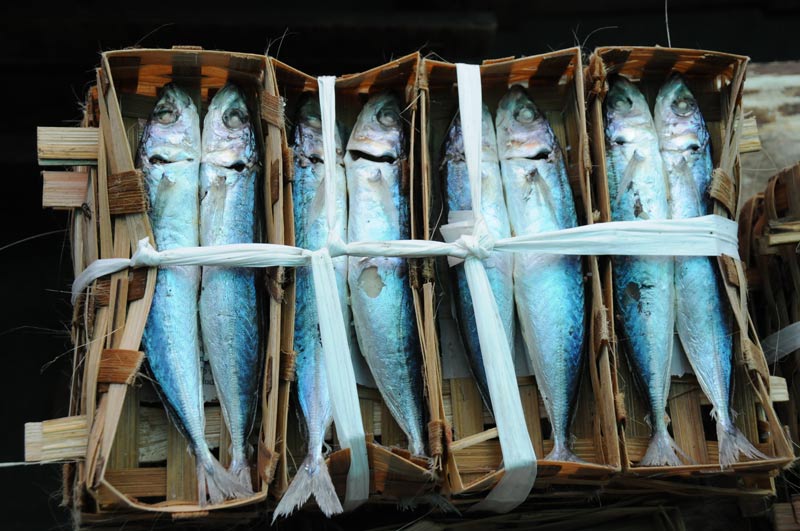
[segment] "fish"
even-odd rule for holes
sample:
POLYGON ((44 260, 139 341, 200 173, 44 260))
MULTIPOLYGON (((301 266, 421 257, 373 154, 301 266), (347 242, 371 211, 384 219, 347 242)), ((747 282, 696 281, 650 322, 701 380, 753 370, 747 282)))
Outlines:
MULTIPOLYGON (((260 351, 259 314, 254 268, 206 267, 202 268, 199 310, 203 347, 210 364, 224 420, 230 434, 231 444, 229 449, 231 458, 229 471, 239 479, 245 493, 253 494, 247 439, 254 422, 261 362, 260 351)), ((203 126, 200 171, 200 246, 252 243, 256 242, 256 182, 260 172, 259 154, 252 119, 240 87, 229 83, 217 92, 210 102, 203 126)))
MULTIPOLYGON (((408 438, 410 453, 424 456, 421 356, 406 259, 392 257, 348 257, 348 281, 353 319, 358 343, 385 404, 408 438)), ((402 170, 405 160, 405 137, 398 99, 392 93, 384 92, 371 96, 360 112, 347 143, 344 159, 349 199, 347 233, 348 242, 408 239, 410 235, 410 217, 407 193, 402 170)))
MULTIPOLYGON (((296 300, 301 303, 296 305, 294 332, 295 366, 298 400, 305 421, 307 438, 307 454, 274 512, 273 521, 279 516, 287 516, 306 502, 313 493, 319 508, 327 517, 344 511, 335 490, 323 454, 324 436, 332 421, 332 410, 328 388, 316 307, 312 275, 309 266, 295 269, 296 300)), ((347 195, 341 136, 337 127, 335 135, 336 160, 327 162, 324 158, 320 104, 317 95, 308 95, 300 106, 297 114, 293 143, 293 178, 292 195, 295 231, 295 246, 315 251, 326 245, 330 231, 326 214, 325 181, 325 164, 335 165, 336 199, 334 206, 343 241, 347 218, 347 195)), ((345 324, 350 322, 346 278, 347 256, 333 258, 334 271, 345 324)))
MULTIPOLYGON (((669 435, 666 408, 670 385, 675 319, 674 296, 674 259, 667 256, 616 256, 612 258, 616 311, 621 316, 630 359, 649 402, 648 420, 653 433, 647 450, 639 464, 643 466, 682 465, 679 455, 686 456, 669 435)), ((668 203, 669 188, 652 115, 647 101, 635 85, 621 75, 612 80, 605 102, 605 137, 611 215, 612 221, 663 220, 671 218, 668 203)))
MULTIPOLYGON (((481 194, 481 211, 492 239, 510 238, 511 232, 500 173, 494 123, 488 107, 484 104, 482 114, 481 194)), ((447 133, 441 167, 444 176, 447 207, 450 213, 472 210, 471 188, 466 166, 460 117, 456 115, 447 133)), ((483 358, 480 346, 472 300, 463 264, 454 267, 456 293, 455 302, 458 325, 467 351, 471 369, 483 401, 488 409, 492 410, 483 358)), ((509 253, 494 252, 484 263, 486 271, 510 347, 513 353, 515 323, 514 316, 513 271, 513 256, 509 253)))
MULTIPOLYGON (((714 261, 707 257, 687 257, 675 256, 676 327, 680 341, 703 391, 713 406, 711 414, 716 423, 720 468, 728 468, 743 455, 753 459, 767 457, 753 446, 735 425, 731 402, 733 366, 733 335, 730 312, 723 296, 718 270, 714 261)), ((709 192, 713 169, 710 136, 696 99, 680 75, 674 73, 661 88, 656 99, 654 113, 655 126, 669 182, 670 192, 669 203, 672 219, 684 219, 713 214, 713 202, 709 192)))
MULTIPOLYGON (((585 324, 585 304, 581 256, 525 253, 514 256, 514 297, 523 337, 552 428, 553 448, 544 460, 563 461, 581 461, 570 449, 569 428, 575 404, 583 363, 585 324)), ((548 120, 520 85, 513 85, 499 102, 496 115, 497 146, 502 178, 512 235, 520 236, 575 227, 578 223, 575 206, 562 151, 548 120)))
MULTIPOLYGON (((199 504, 216 503, 239 496, 245 492, 236 479, 212 456, 206 441, 201 369, 198 300, 200 285, 200 268, 196 266, 172 266, 159 268, 151 307, 143 334, 142 343, 149 366, 172 422, 185 435, 196 458, 199 504)), ((150 208, 148 213, 157 249, 161 250, 199 246, 199 171, 201 146, 199 118, 196 107, 188 95, 176 85, 168 84, 163 88, 144 130, 138 156, 146 185, 150 208)))

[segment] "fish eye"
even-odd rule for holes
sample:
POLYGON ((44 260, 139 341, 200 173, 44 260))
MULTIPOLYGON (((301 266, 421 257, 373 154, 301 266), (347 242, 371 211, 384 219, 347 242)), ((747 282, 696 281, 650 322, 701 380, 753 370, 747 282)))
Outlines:
POLYGON ((627 111, 631 109, 633 104, 632 100, 628 96, 621 95, 615 98, 614 98, 612 102, 612 106, 615 110, 620 111, 627 111))
POLYGON ((671 107, 674 113, 680 116, 688 116, 694 112, 697 108, 697 105, 693 98, 685 97, 676 98, 672 103, 671 107))
POLYGON ((377 117, 379 122, 386 127, 390 127, 394 126, 399 123, 399 116, 394 110, 390 108, 385 107, 380 110, 377 117))
POLYGON ((531 105, 525 105, 516 111, 514 116, 517 121, 521 123, 528 124, 532 123, 534 120, 536 115, 535 111, 531 105))
POLYGON ((230 129, 238 129, 244 126, 248 121, 248 116, 245 110, 237 108, 230 108, 223 115, 223 124, 230 129))
POLYGON ((176 109, 170 105, 160 105, 154 110, 153 115, 157 122, 161 124, 166 125, 172 124, 176 122, 178 118, 178 114, 176 109))

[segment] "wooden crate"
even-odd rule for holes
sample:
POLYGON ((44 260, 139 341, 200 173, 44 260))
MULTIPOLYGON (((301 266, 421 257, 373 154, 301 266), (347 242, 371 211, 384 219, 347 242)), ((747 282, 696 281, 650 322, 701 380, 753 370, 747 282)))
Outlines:
MULTIPOLYGON (((169 512, 175 520, 209 515, 202 522, 213 523, 218 513, 224 521, 234 513, 242 520, 266 510, 265 501, 278 459, 275 453, 278 404, 280 302, 264 296, 265 322, 263 329, 264 374, 255 426, 250 441, 255 448, 253 474, 258 490, 252 497, 202 507, 198 505, 194 460, 182 435, 167 419, 163 405, 149 380, 138 372, 144 356, 138 350, 154 289, 156 269, 119 272, 101 279, 76 304, 73 323, 74 375, 69 418, 26 425, 26 450, 31 460, 78 459, 76 464, 65 466, 65 496, 74 508, 76 525, 94 526, 107 522, 110 514, 148 526, 169 512), (69 419, 83 419, 83 430, 76 440, 76 424, 69 419)), ((202 117, 213 94, 229 80, 244 88, 254 120, 264 166, 260 214, 263 239, 282 243, 280 189, 263 183, 280 182, 282 158, 279 135, 283 117, 267 104, 279 101, 272 68, 265 56, 202 50, 193 46, 170 49, 133 49, 103 53, 95 87, 90 90, 82 128, 41 131, 39 155, 67 166, 81 164, 71 172, 55 175, 45 173, 45 205, 71 209, 72 255, 76 275, 97 258, 129 257, 142 237, 152 237, 142 176, 134 167, 142 126, 154 106, 159 88, 174 80, 190 93, 202 117), (86 149, 72 149, 94 139, 95 159, 86 161, 86 149), (61 194, 48 194, 48 183, 59 183, 61 194)), ((213 394, 206 392, 206 437, 223 464, 228 463, 229 436, 213 394)))
POLYGON ((787 388, 785 400, 775 406, 780 418, 787 424, 791 440, 800 440, 800 416, 798 412, 800 395, 800 379, 795 377, 800 363, 800 349, 783 355, 791 342, 787 337, 790 333, 784 329, 791 326, 796 328, 800 319, 800 263, 796 250, 800 236, 800 165, 795 165, 780 172, 770 179, 764 192, 749 199, 742 207, 739 222, 740 253, 747 266, 748 285, 750 294, 749 307, 756 329, 762 339, 762 344, 769 366, 774 370, 775 377, 785 377, 787 388))
MULTIPOLYGON (((583 266, 587 276, 586 288, 587 310, 586 359, 572 428, 575 438, 573 449, 584 463, 542 461, 552 447, 545 409, 533 375, 517 378, 528 429, 539 462, 536 489, 562 484, 598 486, 608 480, 620 467, 608 342, 604 327, 606 311, 603 307, 596 257, 585 257, 583 266)), ((499 100, 513 84, 526 84, 531 97, 546 114, 563 150, 581 224, 593 223, 591 201, 587 191, 589 165, 585 118, 580 49, 574 48, 531 57, 486 61, 481 67, 484 102, 493 113, 499 100)), ((446 423, 447 440, 446 469, 449 489, 454 494, 476 494, 490 489, 502 475, 500 446, 493 420, 483 404, 472 376, 463 378, 439 378, 434 389, 439 403, 438 420, 446 423)), ((420 104, 422 109, 422 179, 421 202, 417 207, 422 213, 424 239, 441 239, 438 229, 442 206, 441 180, 438 173, 443 142, 450 123, 458 108, 455 64, 425 60, 421 72, 420 104)), ((448 308, 452 282, 446 261, 440 260, 434 269, 432 260, 423 270, 424 312, 429 371, 441 374, 439 351, 450 347, 439 337, 445 327, 455 330, 448 308)))
MULTIPOLYGON (((388 501, 411 497, 434 489, 437 484, 431 470, 438 463, 436 447, 431 449, 431 459, 411 456, 406 449, 408 445, 405 435, 389 412, 376 388, 358 385, 358 393, 367 441, 368 460, 370 469, 370 502, 388 501)), ((362 73, 339 77, 336 81, 336 118, 349 132, 369 95, 385 90, 392 90, 404 101, 405 107, 402 115, 407 121, 408 180, 414 184, 416 135, 414 126, 417 122, 417 75, 419 55, 414 53, 362 73)), ((306 454, 305 441, 301 433, 301 416, 289 409, 299 408, 288 381, 282 385, 282 399, 287 406, 279 420, 279 430, 285 443, 279 447, 282 459, 278 471, 276 491, 282 493, 286 489, 298 466, 306 454)), ((279 91, 285 102, 287 124, 296 114, 299 99, 304 92, 318 93, 317 79, 273 59, 279 91)), ((334 450, 328 457, 330 473, 340 498, 344 498, 347 473, 349 469, 349 451, 339 449, 334 426, 326 438, 334 450)), ((282 339, 282 348, 286 353, 293 350, 295 297, 293 276, 289 275, 286 287, 282 339)), ((292 181, 288 173, 282 184, 284 202, 285 236, 287 242, 294 243, 294 223, 292 203, 292 181)), ((288 144, 292 131, 288 125, 284 130, 283 145, 287 167, 291 169, 293 156, 288 144)), ((420 295, 413 285, 414 302, 418 317, 420 314, 420 295)), ((412 216, 412 234, 417 223, 412 216)), ((413 281, 414 262, 410 261, 413 281)), ((287 378, 293 379, 294 374, 285 374, 287 378)), ((362 370, 369 371, 363 363, 362 370)), ((342 140, 347 143, 347 135, 342 140)))
MULTIPOLYGON (((613 364, 619 416, 622 463, 627 474, 645 476, 689 476, 703 474, 746 474, 773 470, 782 467, 792 459, 791 446, 771 404, 769 372, 746 310, 746 280, 741 262, 730 257, 720 257, 720 269, 736 320, 734 345, 735 359, 733 408, 739 413, 735 423, 755 446, 772 458, 738 463, 728 470, 720 471, 715 427, 709 416, 710 407, 693 374, 673 379, 668 407, 675 441, 697 464, 672 467, 641 467, 637 465, 646 450, 650 435, 645 419, 647 412, 646 399, 635 386, 629 362, 615 334, 615 323, 610 319, 611 335, 614 339, 613 364)), ((662 83, 672 71, 681 72, 697 99, 711 135, 712 153, 716 170, 711 192, 716 201, 714 213, 731 218, 736 214, 739 171, 737 142, 730 133, 741 110, 741 91, 748 59, 742 56, 694 50, 636 47, 610 47, 597 49, 590 59, 586 75, 589 104, 588 118, 593 160, 592 191, 600 222, 611 220, 606 170, 603 100, 607 89, 606 76, 613 73, 623 74, 636 83, 652 105, 662 83)), ((605 306, 614 309, 611 259, 607 256, 599 261, 605 306)))

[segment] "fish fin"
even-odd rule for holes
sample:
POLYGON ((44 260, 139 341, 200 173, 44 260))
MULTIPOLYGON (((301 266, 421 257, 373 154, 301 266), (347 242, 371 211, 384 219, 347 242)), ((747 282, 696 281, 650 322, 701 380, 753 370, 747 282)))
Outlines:
POLYGON ((692 461, 677 445, 665 428, 654 432, 647 450, 639 465, 642 466, 679 466, 692 461))
POLYGON ((560 461, 569 462, 584 463, 585 461, 581 459, 571 451, 571 449, 565 444, 554 444, 554 446, 550 453, 543 459, 546 461, 560 461))
POLYGON ((209 454, 206 460, 197 459, 197 470, 198 490, 200 505, 205 505, 206 499, 210 500, 212 504, 217 504, 222 502, 227 499, 243 498, 248 497, 253 495, 252 488, 243 486, 238 479, 224 468, 215 457, 209 454))
POLYGON ((312 493, 320 510, 328 517, 334 514, 342 513, 343 509, 334 487, 326 464, 321 455, 316 456, 308 455, 298 469, 296 474, 287 490, 283 495, 273 514, 272 524, 281 516, 288 516, 297 509, 303 506, 312 493))
POLYGON ((240 484, 246 488, 252 490, 252 479, 250 466, 246 460, 231 463, 229 471, 234 477, 236 477, 240 484))
POLYGON ((719 452, 719 461, 721 469, 730 468, 733 464, 737 462, 742 455, 751 459, 768 459, 768 456, 758 450, 754 446, 735 425, 731 424, 727 429, 721 422, 717 422, 717 432, 719 452))

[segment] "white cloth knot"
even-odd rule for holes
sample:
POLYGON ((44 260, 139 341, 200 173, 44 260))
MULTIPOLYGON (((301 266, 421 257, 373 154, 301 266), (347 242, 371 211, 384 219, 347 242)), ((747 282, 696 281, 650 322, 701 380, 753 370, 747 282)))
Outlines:
POLYGON ((342 239, 338 233, 329 233, 328 239, 326 245, 332 258, 343 256, 348 254, 348 250, 347 245, 342 239))
POLYGON ((493 248, 493 243, 490 238, 479 238, 473 235, 468 234, 464 234, 457 239, 454 244, 465 251, 466 250, 467 256, 473 256, 481 260, 488 259, 493 248))
POLYGON ((132 268, 147 266, 148 267, 158 267, 161 263, 161 257, 158 251, 155 250, 150 243, 148 238, 142 238, 138 243, 138 247, 136 252, 129 261, 132 268))

